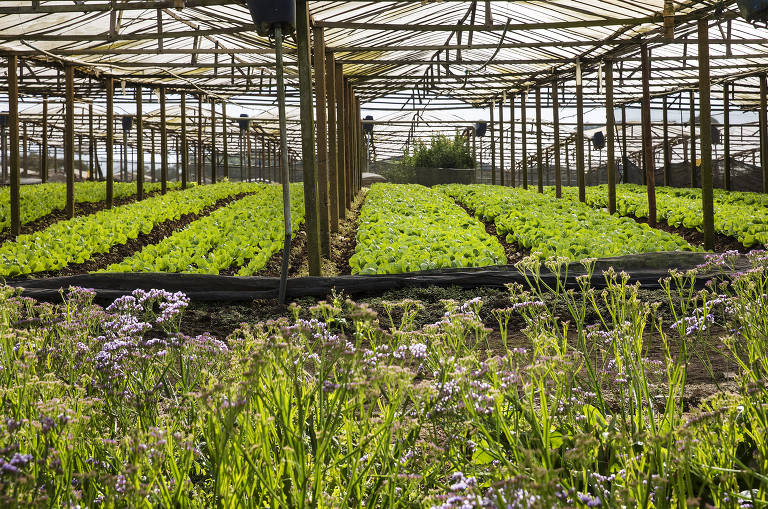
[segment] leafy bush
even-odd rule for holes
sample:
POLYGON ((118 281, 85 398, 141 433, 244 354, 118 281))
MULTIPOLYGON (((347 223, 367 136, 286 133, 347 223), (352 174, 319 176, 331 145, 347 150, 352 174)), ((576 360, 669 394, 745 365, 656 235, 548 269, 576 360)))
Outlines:
POLYGON ((420 139, 416 144, 413 159, 413 166, 417 168, 470 168, 474 167, 474 162, 467 141, 464 137, 457 135, 452 139, 444 135, 439 135, 431 138, 431 143, 429 147, 420 139))

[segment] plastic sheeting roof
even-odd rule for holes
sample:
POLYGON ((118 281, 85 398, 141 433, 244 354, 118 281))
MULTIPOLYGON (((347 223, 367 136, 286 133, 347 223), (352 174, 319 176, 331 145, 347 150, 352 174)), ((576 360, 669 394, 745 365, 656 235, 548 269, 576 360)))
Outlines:
MULTIPOLYGON (((604 98, 598 66, 607 58, 615 61, 616 103, 637 101, 641 94, 639 42, 647 42, 651 51, 651 92, 656 96, 698 87, 696 20, 705 15, 709 21, 712 82, 734 81, 734 105, 753 109, 757 104, 757 73, 768 69, 768 30, 752 26, 741 18, 733 0, 715 2, 696 0, 673 1, 676 23, 675 40, 668 44, 660 37, 665 0, 621 0, 413 1, 309 1, 312 26, 323 29, 328 52, 334 55, 366 108, 375 109, 377 120, 396 120, 379 143, 380 154, 401 153, 404 140, 440 131, 451 132, 477 118, 477 110, 461 108, 486 107, 491 101, 542 85, 544 104, 548 106, 551 81, 557 79, 563 110, 574 107, 574 73, 577 57, 583 64, 586 109, 600 107, 604 98)), ((77 64, 77 95, 103 104, 103 87, 99 78, 109 74, 128 83, 163 84, 175 89, 227 98, 232 104, 229 114, 247 112, 266 133, 276 132, 274 53, 269 39, 257 35, 244 2, 228 0, 41 0, 36 10, 29 1, 8 1, 0 3, 0 54, 13 50, 22 56, 21 91, 31 97, 63 94, 63 75, 56 69, 62 61, 77 64)), ((289 39, 286 50, 291 145, 298 147, 295 47, 289 39)), ((195 118, 196 101, 190 99, 188 117, 195 118)), ((529 121, 535 118, 531 94, 528 99, 529 121)))

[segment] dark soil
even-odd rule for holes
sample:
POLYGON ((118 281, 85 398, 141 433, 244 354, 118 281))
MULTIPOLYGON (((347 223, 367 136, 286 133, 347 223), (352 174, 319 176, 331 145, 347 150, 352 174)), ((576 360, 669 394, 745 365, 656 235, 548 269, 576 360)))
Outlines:
POLYGON ((149 245, 155 244, 198 219, 208 215, 218 209, 226 206, 245 196, 249 193, 242 193, 237 195, 224 198, 194 214, 190 213, 182 216, 177 220, 166 221, 155 226, 149 234, 140 233, 136 239, 130 239, 124 244, 114 246, 106 253, 96 254, 81 264, 71 264, 57 271, 48 271, 35 273, 28 276, 37 278, 67 276, 87 273, 103 269, 114 263, 118 263, 125 258, 134 254, 149 245))
POLYGON ((340 220, 338 232, 331 234, 330 259, 336 267, 339 275, 351 275, 351 268, 349 262, 355 251, 356 247, 356 237, 359 221, 359 214, 365 199, 354 201, 352 207, 347 213, 345 219, 340 220))
MULTIPOLYGON (((696 246, 703 247, 704 243, 704 234, 695 229, 683 227, 684 226, 676 227, 672 226, 664 222, 657 222, 656 229, 668 232, 682 237, 691 244, 696 246)), ((731 250, 735 250, 741 253, 749 253, 754 248, 748 248, 744 246, 734 237, 715 232, 715 239, 714 252, 719 253, 731 250)), ((645 218, 633 217, 636 222, 643 224, 647 224, 649 219, 645 218)))
MULTIPOLYGON (((21 226, 21 234, 29 234, 43 230, 60 221, 69 219, 66 213, 63 209, 57 209, 49 214, 21 226)), ((90 215, 106 209, 106 201, 101 201, 97 202, 84 202, 75 204, 75 216, 77 217, 90 215)), ((113 206, 119 206, 129 204, 136 201, 136 196, 113 200, 113 206)), ((5 229, 0 234, 0 245, 5 242, 14 240, 9 229, 5 229)), ((153 197, 161 192, 159 191, 149 193, 145 193, 145 198, 153 197)))
POLYGON ((497 230, 495 223, 492 221, 488 221, 476 215, 473 210, 465 206, 457 201, 456 204, 466 211, 469 215, 477 218, 484 226, 487 232, 490 236, 494 237, 499 241, 503 248, 506 256, 508 265, 513 265, 527 256, 530 255, 530 250, 524 248, 517 243, 508 243, 505 235, 500 235, 497 230))
MULTIPOLYGON (((299 231, 296 232, 294 237, 291 241, 291 248, 289 258, 289 277, 296 277, 298 274, 306 258, 306 232, 305 225, 302 225, 299 231)), ((270 258, 262 269, 254 274, 254 277, 280 277, 282 267, 283 249, 280 249, 270 258)), ((220 272, 221 275, 235 275, 239 267, 231 267, 224 271, 220 272)))

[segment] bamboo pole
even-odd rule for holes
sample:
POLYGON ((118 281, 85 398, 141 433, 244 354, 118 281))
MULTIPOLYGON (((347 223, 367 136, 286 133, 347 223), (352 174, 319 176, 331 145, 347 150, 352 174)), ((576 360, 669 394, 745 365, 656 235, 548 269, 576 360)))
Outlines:
POLYGON ((188 180, 188 161, 189 157, 188 150, 189 150, 188 145, 186 123, 187 116, 186 115, 186 93, 181 91, 180 98, 180 108, 181 136, 180 140, 181 148, 181 185, 182 189, 186 189, 188 180))
POLYGON ((204 159, 204 153, 202 137, 203 131, 202 102, 202 93, 198 97, 197 135, 196 158, 197 166, 196 173, 196 177, 198 185, 203 185, 204 159))
POLYGON ((760 126, 760 148, 762 177, 762 193, 768 193, 768 106, 768 79, 765 73, 760 75, 760 108, 759 112, 760 126))
POLYGON ((42 183, 46 183, 48 178, 48 152, 49 148, 48 143, 48 98, 46 95, 43 100, 42 113, 42 146, 41 169, 41 179, 42 183))
POLYGON ((608 185, 608 207, 610 215, 616 213, 616 175, 615 152, 615 123, 614 98, 613 61, 607 60, 605 67, 606 107, 606 134, 607 156, 606 164, 608 185))
POLYGON ((21 226, 20 213, 21 209, 20 196, 20 172, 19 149, 19 111, 18 102, 19 98, 18 85, 18 56, 12 53, 8 58, 8 71, 7 75, 8 87, 9 117, 8 116, 9 145, 10 215, 10 233, 14 237, 20 234, 21 226))
POLYGON ((107 208, 112 208, 113 204, 114 172, 114 79, 111 75, 106 78, 106 114, 107 116, 106 123, 106 202, 107 208))
POLYGON ((536 108, 536 129, 537 151, 537 162, 538 192, 543 194, 543 151, 541 121, 541 89, 538 85, 535 92, 536 108))
POLYGON ((226 102, 222 100, 222 141, 223 173, 223 177, 229 179, 228 144, 228 133, 227 126, 228 120, 226 110, 226 102))
POLYGON ((88 180, 95 180, 95 171, 96 167, 95 160, 97 156, 96 143, 94 131, 93 101, 89 105, 89 173, 88 180))
POLYGON ((316 130, 317 135, 316 144, 316 160, 317 164, 316 171, 318 186, 319 232, 322 256, 330 257, 330 227, 328 167, 328 127, 326 113, 326 103, 325 48, 323 28, 315 28, 314 33, 314 41, 315 100, 316 130))
POLYGON ((726 190, 731 190, 731 168, 730 145, 730 118, 729 89, 730 85, 728 83, 724 83, 723 88, 723 113, 724 117, 723 124, 723 143, 724 151, 723 158, 724 180, 724 186, 726 190))
POLYGON ((643 92, 642 103, 642 132, 645 175, 649 209, 648 222, 649 226, 656 227, 656 207, 655 184, 655 178, 651 124, 650 89, 649 77, 651 72, 647 44, 642 44, 641 47, 643 92))
POLYGON ((663 127, 663 146, 664 168, 664 175, 663 182, 664 186, 669 186, 671 179, 671 158, 669 140, 668 117, 668 98, 665 94, 663 98, 663 117, 662 121, 663 127))
POLYGON ((64 150, 66 181, 66 215, 70 218, 74 217, 75 212, 74 189, 74 143, 75 129, 74 124, 75 120, 74 101, 74 67, 68 63, 65 67, 66 97, 65 104, 64 145, 64 150))
POLYGON ((583 84, 579 81, 576 86, 577 113, 576 111, 577 122, 575 142, 575 149, 576 171, 578 190, 579 202, 586 202, 585 180, 584 169, 585 162, 584 157, 584 148, 583 97, 583 84))
POLYGON ((521 96, 521 116, 522 152, 522 185, 524 189, 528 190, 528 166, 527 143, 527 92, 523 92, 521 96))
POLYGON ((502 100, 499 104, 499 175, 500 177, 499 181, 501 186, 504 186, 505 182, 504 175, 504 120, 503 111, 505 106, 506 98, 505 92, 502 96, 502 100))
POLYGON ((347 207, 346 197, 347 193, 346 182, 346 157, 345 157, 347 142, 345 124, 345 105, 346 101, 344 91, 344 80, 342 66, 339 64, 335 64, 335 84, 336 106, 336 122, 337 142, 336 159, 338 187, 338 210, 340 219, 346 219, 347 207))
POLYGON ((310 59, 310 30, 309 9, 307 1, 298 1, 296 5, 297 11, 296 38, 298 58, 301 127, 302 139, 302 151, 304 182, 305 220, 307 235, 307 256, 310 276, 318 276, 322 274, 318 220, 318 186, 316 177, 314 156, 315 150, 314 121, 312 107, 312 69, 310 59))
POLYGON ((689 172, 690 180, 690 187, 692 188, 696 187, 695 171, 697 158, 696 155, 696 132, 695 109, 695 102, 694 91, 690 90, 689 94, 690 100, 690 147, 691 155, 690 174, 689 172))
POLYGON ((552 97, 554 138, 553 144, 555 171, 555 178, 556 198, 562 198, 561 166, 560 161, 559 110, 559 100, 557 86, 557 80, 553 80, 551 89, 552 97))
POLYGON ((496 186, 496 144, 494 112, 495 108, 495 103, 491 101, 490 106, 490 137, 491 159, 491 184, 496 186))
POLYGON ((144 165, 143 142, 143 94, 141 85, 136 85, 135 93, 136 93, 136 133, 137 138, 136 147, 137 157, 136 161, 137 181, 137 199, 141 201, 144 197, 144 165))
POLYGON ((708 20, 704 18, 698 21, 698 48, 699 82, 700 120, 701 159, 701 176, 704 248, 708 250, 714 250, 714 226, 712 156, 712 144, 710 82, 708 32, 708 20))
POLYGON ((217 153, 216 140, 215 117, 216 113, 215 106, 215 100, 211 98, 211 183, 214 184, 216 183, 217 173, 216 162, 217 153))
POLYGON ((168 156, 167 133, 166 102, 166 92, 165 87, 159 87, 160 101, 160 152, 161 174, 161 194, 167 194, 168 167, 168 156))
POLYGON ((516 187, 516 161, 515 138, 515 114, 514 93, 510 97, 509 109, 510 111, 510 184, 512 187, 516 187))
POLYGON ((329 214, 330 228, 331 232, 337 232, 339 228, 340 205, 339 192, 337 150, 336 87, 335 65, 333 55, 328 54, 326 57, 326 65, 325 69, 326 79, 326 94, 328 129, 328 170, 329 192, 329 214))

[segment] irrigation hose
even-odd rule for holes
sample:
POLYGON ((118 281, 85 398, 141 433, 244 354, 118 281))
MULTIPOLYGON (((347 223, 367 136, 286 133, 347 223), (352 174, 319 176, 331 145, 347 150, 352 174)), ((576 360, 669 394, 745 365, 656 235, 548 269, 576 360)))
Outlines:
POLYGON ((281 152, 280 165, 282 180, 284 223, 285 235, 278 297, 280 304, 286 304, 287 284, 291 244, 292 227, 290 193, 290 187, 288 165, 287 134, 285 104, 285 90, 283 68, 282 43, 283 36, 281 25, 276 25, 274 30, 276 51, 276 70, 278 99, 280 142, 281 152))

